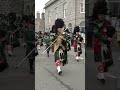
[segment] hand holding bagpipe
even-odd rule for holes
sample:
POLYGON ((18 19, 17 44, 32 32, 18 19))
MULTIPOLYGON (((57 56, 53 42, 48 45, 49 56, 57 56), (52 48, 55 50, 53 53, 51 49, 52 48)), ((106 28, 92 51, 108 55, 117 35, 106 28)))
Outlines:
MULTIPOLYGON (((41 52, 42 56, 53 44, 57 41, 60 43, 62 39, 66 39, 62 36, 65 34, 61 33, 58 35, 58 36, 49 46, 42 54, 41 52)), ((66 30, 65 28, 64 32, 66 30)))

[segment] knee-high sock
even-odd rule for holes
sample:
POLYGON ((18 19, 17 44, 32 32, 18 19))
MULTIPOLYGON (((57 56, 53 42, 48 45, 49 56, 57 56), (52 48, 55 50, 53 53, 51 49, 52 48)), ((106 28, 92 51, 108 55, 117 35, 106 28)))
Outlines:
POLYGON ((78 52, 76 52, 76 59, 79 59, 78 54, 78 52))
POLYGON ((40 45, 37 45, 37 48, 40 49, 41 49, 40 45))
POLYGON ((104 72, 98 72, 97 78, 100 79, 105 79, 104 72))
POLYGON ((61 71, 60 64, 61 66, 61 62, 58 60, 57 62, 56 60, 56 66, 59 73, 61 71))
POLYGON ((98 73, 97 78, 100 79, 105 79, 104 74, 104 67, 103 63, 100 63, 97 68, 98 69, 98 73))
POLYGON ((8 45, 8 54, 13 55, 13 46, 12 45, 8 45))

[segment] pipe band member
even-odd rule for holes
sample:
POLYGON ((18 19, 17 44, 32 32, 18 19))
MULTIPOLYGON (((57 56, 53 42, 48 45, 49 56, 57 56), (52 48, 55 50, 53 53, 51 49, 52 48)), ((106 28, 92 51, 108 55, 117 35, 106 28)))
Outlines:
POLYGON ((83 36, 82 38, 80 34, 79 35, 80 28, 79 30, 79 26, 76 26, 74 29, 74 52, 76 52, 76 56, 75 60, 79 61, 79 59, 84 59, 79 56, 82 54, 81 44, 83 40, 83 36))
POLYGON ((105 18, 105 14, 104 9, 100 9, 98 12, 98 19, 93 22, 94 30, 93 28, 94 38, 94 61, 96 62, 97 66, 97 68, 103 66, 104 66, 102 70, 104 69, 103 73, 102 71, 101 73, 101 69, 97 69, 98 71, 97 79, 101 81, 104 85, 105 81, 105 79, 104 72, 108 72, 108 69, 113 63, 111 48, 112 38, 114 34, 113 30, 114 32, 112 25, 111 27, 111 23, 107 20, 105 18), (104 65, 101 65, 102 62, 104 65))
POLYGON ((55 22, 55 28, 54 26, 55 30, 54 28, 55 32, 55 35, 56 33, 55 38, 56 39, 57 38, 56 42, 54 44, 54 50, 55 62, 57 69, 59 75, 61 75, 62 71, 61 68, 61 64, 64 63, 64 65, 67 64, 67 61, 65 57, 66 57, 64 52, 66 51, 66 40, 64 40, 63 32, 64 28, 64 21, 61 19, 57 19, 55 22))

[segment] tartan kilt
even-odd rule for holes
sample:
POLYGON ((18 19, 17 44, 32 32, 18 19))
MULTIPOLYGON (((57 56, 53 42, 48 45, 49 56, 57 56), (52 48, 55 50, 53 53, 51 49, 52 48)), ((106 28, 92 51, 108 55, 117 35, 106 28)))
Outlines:
POLYGON ((97 62, 102 62, 102 58, 101 53, 95 53, 94 51, 94 61, 97 62))
POLYGON ((74 52, 79 52, 77 53, 82 54, 82 50, 81 46, 78 48, 74 48, 74 52))
POLYGON ((102 62, 103 61, 105 65, 105 68, 110 67, 112 64, 113 66, 113 61, 112 56, 111 49, 107 47, 107 50, 102 49, 102 47, 98 47, 100 48, 100 52, 96 53, 94 51, 94 58, 95 62, 102 62))
POLYGON ((55 52, 54 57, 55 55, 55 63, 57 60, 64 59, 65 59, 65 53, 63 51, 63 55, 60 55, 59 53, 59 49, 55 52))
POLYGON ((77 44, 78 43, 74 42, 74 52, 77 52, 77 44))
POLYGON ((67 54, 67 50, 63 51, 64 52, 63 55, 61 55, 59 54, 59 50, 57 50, 54 55, 55 57, 55 62, 58 60, 63 59, 62 65, 64 66, 64 65, 68 64, 67 54))
POLYGON ((77 52, 77 48, 74 48, 74 52, 77 52))
POLYGON ((106 50, 108 51, 102 51, 104 60, 105 66, 106 67, 111 67, 109 66, 113 65, 113 60, 112 56, 111 49, 106 50))

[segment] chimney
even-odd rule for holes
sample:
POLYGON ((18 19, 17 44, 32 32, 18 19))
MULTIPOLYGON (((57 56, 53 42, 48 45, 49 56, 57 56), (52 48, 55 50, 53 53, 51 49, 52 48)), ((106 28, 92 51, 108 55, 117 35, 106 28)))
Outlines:
POLYGON ((45 13, 43 13, 41 14, 42 18, 41 16, 42 20, 45 20, 45 16, 44 18, 45 13))
POLYGON ((40 19, 40 14, 37 10, 37 18, 40 19))

